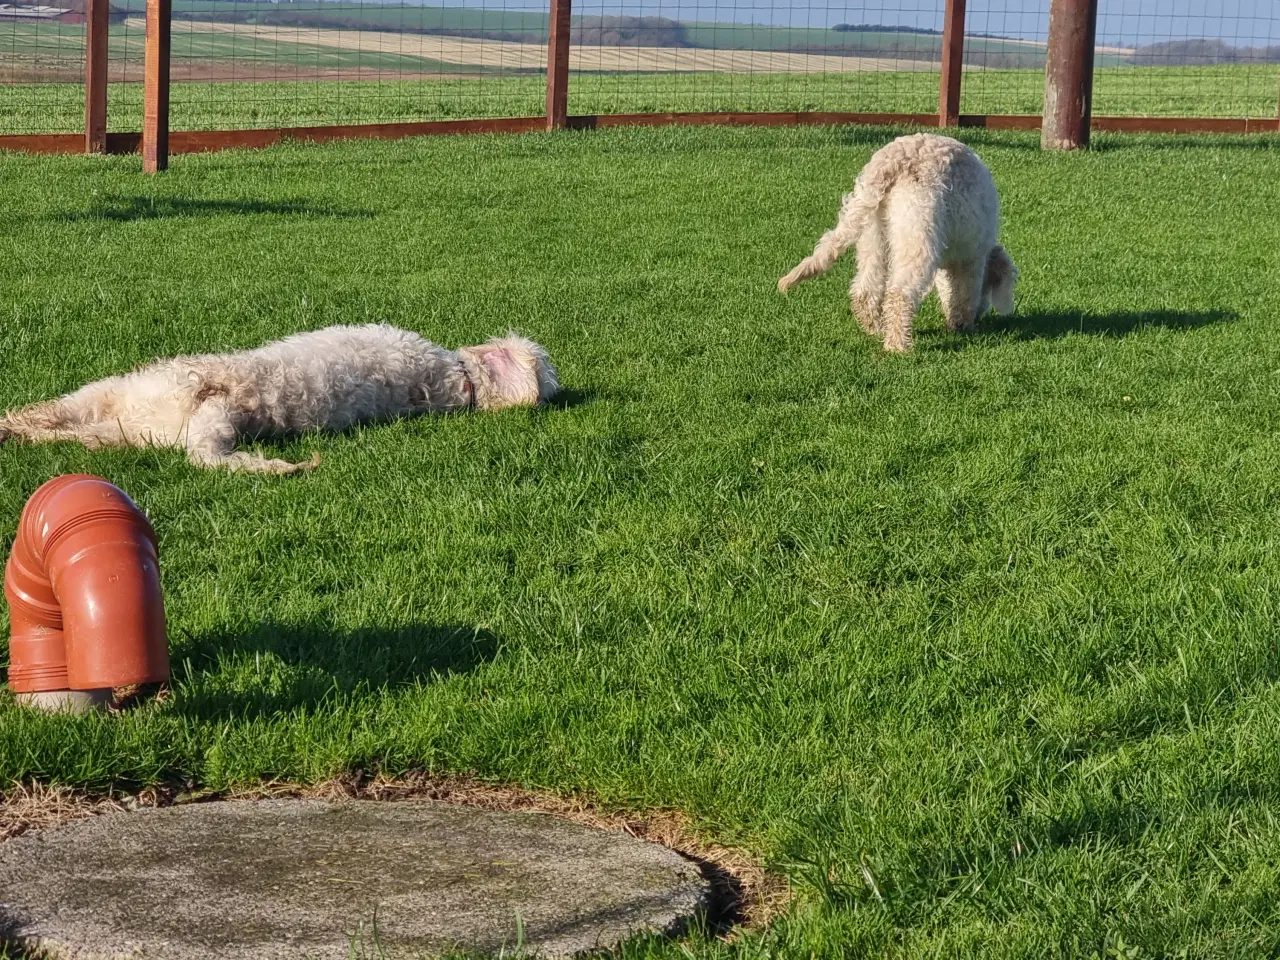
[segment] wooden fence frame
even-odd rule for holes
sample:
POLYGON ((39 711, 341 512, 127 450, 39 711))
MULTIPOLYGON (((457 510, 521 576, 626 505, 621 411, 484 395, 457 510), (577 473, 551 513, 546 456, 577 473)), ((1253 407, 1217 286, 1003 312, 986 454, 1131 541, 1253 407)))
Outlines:
POLYGON ((147 0, 144 81, 144 124, 141 133, 107 133, 107 37, 109 0, 86 0, 86 121, 84 134, 0 135, 0 149, 53 154, 97 153, 118 154, 142 153, 145 172, 164 171, 170 155, 242 147, 264 147, 287 140, 318 142, 354 138, 400 138, 412 136, 671 125, 790 126, 835 124, 898 125, 932 128, 1041 129, 1044 149, 1072 149, 1087 146, 1090 131, 1177 133, 1280 133, 1280 118, 1240 118, 1091 116, 1092 83, 1098 0, 1052 0, 1046 62, 1045 115, 960 114, 966 0, 946 0, 938 112, 934 114, 845 112, 703 112, 570 116, 568 108, 571 0, 551 0, 547 52, 546 112, 543 116, 240 130, 169 132, 169 83, 172 0, 147 0))

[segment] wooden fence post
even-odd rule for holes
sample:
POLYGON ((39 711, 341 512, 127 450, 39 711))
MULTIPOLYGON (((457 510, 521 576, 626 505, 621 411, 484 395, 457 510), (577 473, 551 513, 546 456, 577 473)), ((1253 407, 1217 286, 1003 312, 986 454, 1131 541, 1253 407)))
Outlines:
POLYGON ((144 78, 144 111, 142 141, 143 169, 146 174, 165 170, 168 164, 169 130, 169 97, 172 0, 147 0, 146 18, 144 78))
POLYGON ((1089 146, 1093 72, 1098 0, 1052 0, 1046 56, 1044 104, 1042 127, 1042 150, 1071 150, 1089 146))
POLYGON ((106 147, 107 104, 107 68, 109 13, 109 0, 86 0, 86 51, 85 74, 86 115, 85 136, 85 152, 91 154, 105 153, 106 147))
POLYGON ((939 127, 952 128, 959 126, 959 113, 962 77, 966 0, 946 0, 942 45, 941 82, 939 102, 939 127))
POLYGON ((567 124, 567 101, 569 66, 571 0, 551 0, 549 23, 546 112, 548 130, 563 130, 567 124))

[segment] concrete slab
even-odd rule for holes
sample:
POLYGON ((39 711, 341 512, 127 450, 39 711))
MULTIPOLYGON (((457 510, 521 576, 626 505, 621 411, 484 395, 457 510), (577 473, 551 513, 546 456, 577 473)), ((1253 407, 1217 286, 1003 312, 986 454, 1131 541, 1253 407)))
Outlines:
POLYGON ((436 804, 269 800, 205 803, 108 815, 27 834, 0 846, 0 934, 16 945, 75 960, 257 960, 379 957, 373 928, 387 958, 429 956, 455 947, 484 952, 511 951, 521 939, 527 952, 554 958, 610 947, 639 932, 673 932, 708 905, 709 887, 695 863, 664 847, 537 813, 508 813, 436 804))

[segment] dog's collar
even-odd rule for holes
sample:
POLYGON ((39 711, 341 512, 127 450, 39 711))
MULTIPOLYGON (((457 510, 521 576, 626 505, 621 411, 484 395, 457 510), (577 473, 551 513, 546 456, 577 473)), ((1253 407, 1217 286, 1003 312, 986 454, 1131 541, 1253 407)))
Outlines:
POLYGON ((476 404, 476 397, 475 386, 470 374, 465 363, 460 360, 459 365, 464 381, 463 386, 463 392, 467 399, 467 406, 472 409, 476 404))

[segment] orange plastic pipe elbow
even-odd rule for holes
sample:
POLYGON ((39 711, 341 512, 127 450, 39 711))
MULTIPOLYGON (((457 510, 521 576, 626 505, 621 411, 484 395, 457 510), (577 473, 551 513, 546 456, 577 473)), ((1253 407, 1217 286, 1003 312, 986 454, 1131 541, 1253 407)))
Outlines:
POLYGON ((150 522, 125 493, 105 480, 87 475, 64 475, 41 486, 26 503, 5 572, 4 589, 11 613, 9 687, 14 694, 67 690, 93 690, 164 681, 169 677, 168 647, 155 534, 150 522))

